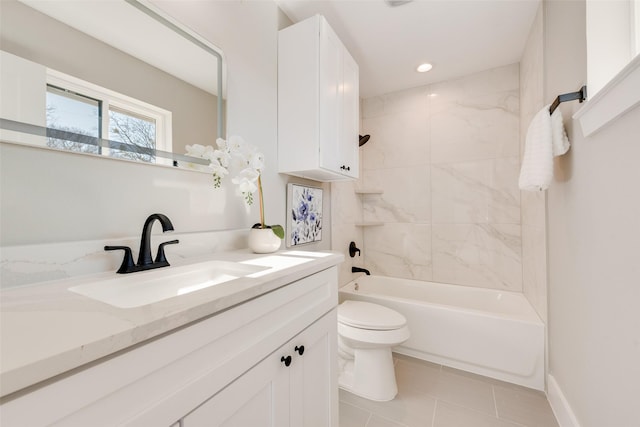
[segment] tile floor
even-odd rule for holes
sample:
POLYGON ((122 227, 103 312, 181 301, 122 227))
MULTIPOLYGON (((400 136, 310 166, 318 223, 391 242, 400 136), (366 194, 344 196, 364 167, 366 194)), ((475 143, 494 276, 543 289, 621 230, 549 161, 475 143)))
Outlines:
POLYGON ((438 365, 408 357, 394 354, 396 374, 399 392, 395 399, 389 402, 374 402, 340 390, 340 427, 559 427, 544 393, 492 379, 438 365))

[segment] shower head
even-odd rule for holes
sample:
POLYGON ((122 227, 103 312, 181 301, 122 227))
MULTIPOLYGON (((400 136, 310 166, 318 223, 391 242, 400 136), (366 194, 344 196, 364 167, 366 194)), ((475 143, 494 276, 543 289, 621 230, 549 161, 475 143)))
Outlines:
POLYGON ((363 146, 366 142, 367 143, 370 138, 370 135, 359 135, 359 146, 363 146))

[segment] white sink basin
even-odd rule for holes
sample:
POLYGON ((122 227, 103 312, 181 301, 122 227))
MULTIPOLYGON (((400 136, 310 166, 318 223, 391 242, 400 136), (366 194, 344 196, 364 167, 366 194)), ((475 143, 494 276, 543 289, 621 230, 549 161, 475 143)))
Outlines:
POLYGON ((189 265, 156 269, 147 271, 127 274, 120 274, 115 277, 79 285, 69 288, 73 292, 121 308, 133 308, 153 303, 213 286, 268 269, 267 266, 252 265, 223 261, 210 261, 201 263, 189 265))

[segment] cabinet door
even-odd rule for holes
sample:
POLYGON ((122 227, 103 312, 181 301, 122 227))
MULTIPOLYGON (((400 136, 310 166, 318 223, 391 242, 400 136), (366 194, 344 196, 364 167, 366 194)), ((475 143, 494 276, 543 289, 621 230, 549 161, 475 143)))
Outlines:
POLYGON ((276 351, 228 386, 182 419, 183 427, 283 427, 289 426, 290 375, 291 371, 280 359, 283 355, 276 351))
POLYGON ((359 69, 357 63, 345 49, 343 55, 343 72, 342 95, 342 112, 340 116, 342 121, 341 129, 340 148, 340 157, 347 168, 342 170, 342 173, 351 177, 358 178, 359 176, 359 110, 359 69))
POLYGON ((319 91, 319 141, 320 167, 342 174, 344 163, 341 157, 339 142, 342 136, 341 131, 343 60, 343 47, 341 41, 323 18, 321 22, 320 36, 319 91))
POLYGON ((291 426, 302 427, 325 427, 338 425, 337 408, 338 404, 337 367, 337 312, 335 308, 289 342, 293 354, 291 380, 291 426), (301 356, 300 353, 301 346, 305 346, 301 356))

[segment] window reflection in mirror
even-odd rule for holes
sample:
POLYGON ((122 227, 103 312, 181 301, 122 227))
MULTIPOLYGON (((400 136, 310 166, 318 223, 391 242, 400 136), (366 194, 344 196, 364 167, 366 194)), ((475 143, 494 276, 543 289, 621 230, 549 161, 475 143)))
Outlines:
MULTIPOLYGON (((47 85, 46 102, 46 127, 91 136, 97 138, 102 137, 100 130, 101 101, 51 85, 47 85)), ((101 147, 89 145, 63 139, 48 137, 46 143, 48 147, 86 153, 101 154, 101 147)))

